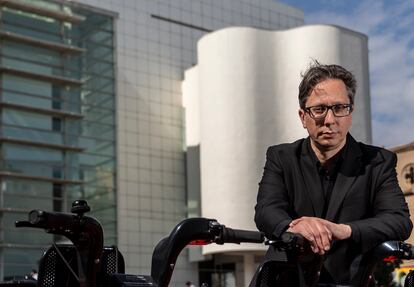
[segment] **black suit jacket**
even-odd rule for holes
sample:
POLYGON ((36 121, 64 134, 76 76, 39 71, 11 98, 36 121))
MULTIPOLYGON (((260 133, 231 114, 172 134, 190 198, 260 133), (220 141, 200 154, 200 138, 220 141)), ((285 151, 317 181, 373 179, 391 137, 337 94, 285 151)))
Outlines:
MULTIPOLYGON (((348 134, 346 147, 343 152, 343 160, 338 173, 326 213, 325 219, 337 223, 342 223, 350 225, 352 230, 352 235, 350 239, 333 243, 325 261, 324 266, 337 284, 350 284, 352 275, 350 269, 358 256, 384 241, 391 240, 404 240, 409 237, 412 227, 407 205, 397 181, 395 168, 396 164, 396 155, 384 149, 357 142, 348 134)), ((276 237, 285 231, 292 219, 304 216, 322 217, 324 206, 324 198, 319 175, 316 167, 312 164, 311 155, 306 147, 310 138, 306 138, 293 143, 273 146, 268 149, 266 162, 262 179, 260 183, 255 210, 255 221, 259 230, 265 233, 267 237, 276 237)), ((268 251, 267 258, 272 257, 272 251, 268 251)))

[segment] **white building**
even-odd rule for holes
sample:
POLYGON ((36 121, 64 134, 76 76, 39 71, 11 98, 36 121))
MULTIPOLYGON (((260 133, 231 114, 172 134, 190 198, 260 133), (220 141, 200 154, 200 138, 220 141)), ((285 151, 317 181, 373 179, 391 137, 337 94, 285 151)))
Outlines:
MULTIPOLYGON (((302 127, 298 114, 298 88, 301 78, 300 76, 314 59, 322 63, 332 63, 342 65, 354 73, 358 84, 351 132, 355 138, 366 143, 371 143, 371 125, 367 37, 362 34, 336 26, 315 25, 276 31, 267 31, 251 28, 227 28, 206 35, 198 42, 198 61, 196 66, 186 71, 183 87, 184 104, 186 108, 186 132, 188 170, 190 175, 188 185, 189 197, 194 200, 193 207, 201 200, 201 216, 209 218, 214 218, 231 227, 254 230, 254 209, 258 186, 263 170, 266 148, 271 145, 292 141, 306 136, 306 132, 302 127), (201 199, 197 197, 200 188, 201 199)), ((245 287, 263 253, 264 246, 249 244, 239 246, 230 244, 203 246, 203 254, 214 254, 216 262, 237 263, 236 271, 243 269, 245 287)), ((243 278, 240 273, 235 281, 242 282, 243 278)))

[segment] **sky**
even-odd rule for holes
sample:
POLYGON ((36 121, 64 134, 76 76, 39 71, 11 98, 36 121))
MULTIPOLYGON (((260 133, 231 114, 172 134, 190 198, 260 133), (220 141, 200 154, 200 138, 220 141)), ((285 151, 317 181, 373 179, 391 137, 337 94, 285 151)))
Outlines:
POLYGON ((373 143, 380 146, 393 147, 414 142, 414 0, 278 0, 281 2, 302 9, 305 15, 305 24, 333 24, 345 27, 368 35, 371 104, 373 143))

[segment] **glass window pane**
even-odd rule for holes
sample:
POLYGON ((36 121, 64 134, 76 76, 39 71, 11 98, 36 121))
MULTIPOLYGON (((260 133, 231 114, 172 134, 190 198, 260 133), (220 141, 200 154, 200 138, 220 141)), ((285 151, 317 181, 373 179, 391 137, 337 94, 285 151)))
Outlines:
POLYGON ((46 97, 50 97, 52 94, 52 83, 49 83, 31 79, 20 77, 8 75, 7 74, 2 76, 2 82, 3 88, 12 91, 14 91, 26 94, 31 94, 46 97))
POLYGON ((2 147, 3 147, 4 157, 6 160, 31 161, 35 162, 56 163, 61 163, 63 160, 63 155, 61 151, 49 149, 35 147, 29 146, 25 146, 9 144, 5 143, 2 147))
POLYGON ((40 63, 45 64, 56 66, 60 65, 60 57, 59 52, 53 51, 53 50, 36 47, 29 45, 22 44, 9 41, 3 41, 2 55, 10 57, 17 58, 23 61, 35 61, 40 63))
POLYGON ((42 114, 28 112, 8 109, 3 109, 2 117, 3 123, 9 125, 13 125, 31 128, 41 129, 48 130, 52 130, 52 119, 50 116, 42 114))

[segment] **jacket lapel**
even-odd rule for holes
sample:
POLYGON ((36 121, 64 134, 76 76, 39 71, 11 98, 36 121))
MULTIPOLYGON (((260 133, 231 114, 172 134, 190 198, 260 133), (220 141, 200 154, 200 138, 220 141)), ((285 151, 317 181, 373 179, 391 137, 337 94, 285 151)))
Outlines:
POLYGON ((348 134, 347 138, 348 144, 342 155, 343 159, 340 169, 338 173, 332 193, 327 212, 326 219, 330 221, 334 221, 338 211, 340 210, 343 201, 346 195, 349 191, 354 183, 362 167, 361 156, 362 158, 362 152, 357 142, 348 134))
POLYGON ((325 201, 319 175, 316 167, 313 162, 311 153, 310 155, 307 145, 309 144, 309 136, 302 144, 300 163, 303 181, 304 181, 304 189, 308 194, 311 200, 311 203, 313 208, 314 216, 318 217, 322 217, 323 211, 325 205, 325 201))

